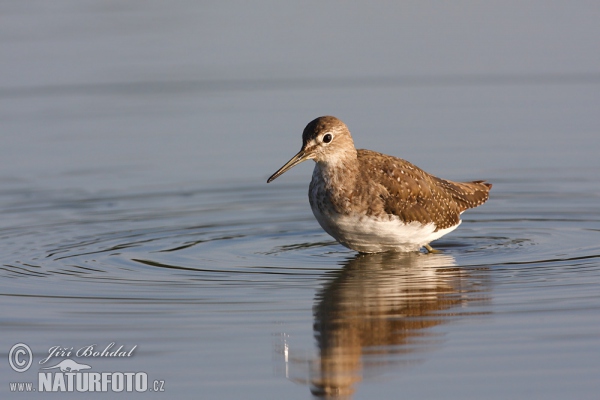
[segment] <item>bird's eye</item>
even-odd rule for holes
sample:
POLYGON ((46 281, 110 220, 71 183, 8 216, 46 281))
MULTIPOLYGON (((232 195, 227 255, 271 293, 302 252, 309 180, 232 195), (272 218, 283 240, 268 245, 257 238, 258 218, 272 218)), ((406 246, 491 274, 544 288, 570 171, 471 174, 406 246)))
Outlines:
POLYGON ((322 141, 325 143, 330 143, 332 139, 332 135, 329 133, 328 133, 323 136, 322 141))

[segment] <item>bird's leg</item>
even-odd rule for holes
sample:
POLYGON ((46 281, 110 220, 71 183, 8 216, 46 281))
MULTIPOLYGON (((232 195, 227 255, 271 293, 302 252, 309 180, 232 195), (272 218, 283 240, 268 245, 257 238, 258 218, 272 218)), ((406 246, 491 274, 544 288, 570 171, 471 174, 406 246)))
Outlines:
POLYGON ((425 244, 424 246, 428 252, 429 253, 440 253, 440 251, 432 248, 429 244, 425 244))

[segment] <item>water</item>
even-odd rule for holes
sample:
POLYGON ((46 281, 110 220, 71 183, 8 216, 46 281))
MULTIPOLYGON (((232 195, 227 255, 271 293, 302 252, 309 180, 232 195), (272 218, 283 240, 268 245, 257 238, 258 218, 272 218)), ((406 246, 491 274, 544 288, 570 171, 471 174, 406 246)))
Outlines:
MULTIPOLYGON (((0 389, 3 398, 64 397, 64 393, 10 393, 10 382, 33 382, 37 389, 38 373, 66 358, 91 366, 90 372, 147 372, 151 390, 163 388, 166 392, 126 393, 127 397, 233 399, 337 397, 348 398, 492 398, 597 399, 600 365, 600 220, 599 139, 600 69, 588 38, 600 34, 590 9, 557 7, 533 22, 544 38, 528 32, 529 20, 514 20, 508 5, 503 16, 516 24, 510 32, 516 38, 510 54, 494 65, 486 44, 502 45, 502 24, 488 26, 485 44, 470 38, 475 22, 450 12, 456 28, 422 9, 334 10, 352 24, 323 24, 334 11, 325 6, 309 29, 299 23, 313 14, 291 7, 237 8, 181 2, 174 6, 63 1, 2 5, 4 70, 0 82, 0 117, 3 129, 0 151, 0 298, 0 347, 4 361, 0 389), (304 163, 267 186, 266 178, 299 150, 302 127, 320 114, 335 114, 348 123, 358 146, 404 157, 434 174, 457 180, 486 179, 495 184, 488 204, 464 214, 462 226, 434 244, 440 254, 359 255, 337 244, 319 228, 310 211, 306 193, 312 165, 304 163), (418 27, 436 34, 398 45, 408 62, 371 44, 418 27), (572 62, 549 53, 531 53, 528 47, 558 36, 553 16, 578 26, 555 44, 572 62), (439 70, 427 61, 448 44, 444 29, 455 29, 454 37, 468 39, 461 55, 447 54, 439 70), (12 345, 26 343, 33 352, 32 368, 16 373, 6 362, 12 345), (131 357, 79 357, 65 354, 92 345, 99 351, 111 345, 133 351, 131 357), (324 42, 338 45, 341 65, 327 56, 324 42), (40 365, 53 346, 60 346, 65 352, 40 365), (313 52, 324 61, 315 66, 302 57, 313 52), (287 26, 280 18, 301 15, 287 26), (432 46, 420 53, 412 45, 432 46), (293 29, 307 32, 300 40, 293 29)), ((476 9, 484 19, 498 12, 483 8, 476 9)))

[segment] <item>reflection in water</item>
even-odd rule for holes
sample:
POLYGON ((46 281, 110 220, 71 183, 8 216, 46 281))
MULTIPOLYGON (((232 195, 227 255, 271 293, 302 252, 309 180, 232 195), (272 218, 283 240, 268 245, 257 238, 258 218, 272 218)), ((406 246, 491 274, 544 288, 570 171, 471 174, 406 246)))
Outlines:
MULTIPOLYGON (((363 254, 351 259, 317 295, 314 310, 314 330, 319 352, 317 358, 309 363, 309 371, 305 371, 306 377, 297 376, 296 365, 286 365, 286 372, 289 379, 310 384, 312 393, 317 396, 330 397, 350 396, 354 392, 356 383, 380 369, 397 363, 414 361, 415 354, 429 349, 439 342, 439 336, 425 330, 465 313, 457 310, 457 306, 463 307, 475 300, 480 301, 485 300, 486 285, 481 285, 480 279, 474 276, 475 271, 467 271, 456 267, 453 259, 450 255, 413 253, 384 253, 379 254, 363 254)), ((286 350, 286 364, 295 363, 286 350)))

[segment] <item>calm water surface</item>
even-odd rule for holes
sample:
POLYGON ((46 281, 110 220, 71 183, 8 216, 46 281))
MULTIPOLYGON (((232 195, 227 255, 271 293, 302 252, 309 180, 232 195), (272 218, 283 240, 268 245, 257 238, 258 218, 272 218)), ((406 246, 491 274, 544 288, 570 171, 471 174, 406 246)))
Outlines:
MULTIPOLYGON (((65 393, 10 393, 10 382, 36 382, 42 360, 53 346, 69 349, 137 346, 131 357, 69 357, 97 372, 146 371, 150 382, 164 382, 164 392, 106 394, 99 397, 234 399, 381 398, 433 399, 597 398, 600 389, 600 161, 599 75, 565 70, 536 79, 529 72, 491 77, 433 75, 432 80, 385 74, 366 63, 364 75, 352 71, 342 80, 319 79, 284 69, 275 79, 261 77, 267 64, 239 62, 239 71, 210 69, 201 50, 185 52, 174 45, 183 37, 219 27, 218 6, 201 26, 187 14, 203 15, 192 3, 170 9, 155 8, 79 6, 65 0, 57 10, 2 6, 13 21, 1 46, 13 56, 0 88, 0 116, 3 122, 0 181, 0 352, 2 356, 1 398, 65 398, 65 393), (306 196, 312 164, 301 165, 267 186, 266 179, 299 149, 302 128, 312 118, 328 112, 346 120, 359 146, 406 158, 434 174, 454 180, 488 179, 494 185, 489 203, 465 213, 460 228, 433 244, 441 253, 359 255, 337 244, 321 230, 311 213, 306 196), (27 372, 17 373, 6 362, 12 345, 26 343, 33 351, 33 365, 27 372), (161 37, 172 64, 157 61, 156 39, 161 37), (47 64, 47 77, 39 74, 36 57, 47 64), (160 30, 151 21, 161 15, 160 30)), ((226 35, 202 42, 237 50, 226 35)), ((251 25, 240 49, 263 30, 251 25)), ((52 366, 69 356, 55 356, 45 365, 52 366)), ((244 11, 238 10, 233 20, 242 23, 244 11)))

